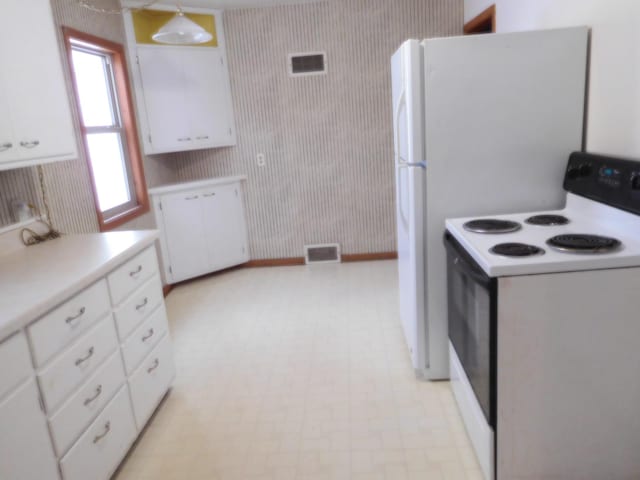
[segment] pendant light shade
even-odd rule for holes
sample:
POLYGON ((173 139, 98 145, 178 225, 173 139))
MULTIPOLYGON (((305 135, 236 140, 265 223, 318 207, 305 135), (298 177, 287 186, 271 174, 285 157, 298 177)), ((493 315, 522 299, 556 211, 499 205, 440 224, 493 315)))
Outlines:
POLYGON ((174 17, 173 17, 152 36, 152 39, 157 42, 167 44, 176 44, 180 45, 189 44, 199 44, 208 42, 213 38, 212 34, 208 32, 199 25, 185 16, 180 8, 174 17))

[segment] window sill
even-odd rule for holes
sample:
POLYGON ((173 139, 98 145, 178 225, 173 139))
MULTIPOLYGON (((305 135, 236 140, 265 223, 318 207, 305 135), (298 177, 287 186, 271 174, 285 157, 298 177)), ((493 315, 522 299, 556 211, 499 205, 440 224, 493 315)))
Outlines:
POLYGON ((105 220, 100 214, 98 219, 100 231, 105 232, 113 230, 149 212, 150 208, 148 203, 144 203, 117 215, 105 220))

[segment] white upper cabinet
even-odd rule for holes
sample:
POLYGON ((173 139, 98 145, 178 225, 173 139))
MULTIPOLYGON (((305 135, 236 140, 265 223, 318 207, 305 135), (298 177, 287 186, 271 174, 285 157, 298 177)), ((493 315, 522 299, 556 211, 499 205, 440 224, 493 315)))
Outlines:
POLYGON ((18 168, 43 163, 77 158, 77 149, 67 90, 65 84, 60 54, 49 0, 3 0, 2 5, 3 27, 0 31, 0 61, 2 65, 0 77, 0 169, 18 168), (30 33, 25 36, 25 27, 30 33))
POLYGON ((226 62, 220 12, 197 13, 197 17, 209 22, 214 38, 211 42, 199 46, 165 45, 154 43, 150 36, 160 23, 157 15, 167 14, 169 19, 173 13, 153 10, 127 13, 125 22, 130 55, 138 61, 133 76, 142 131, 144 149, 146 154, 191 150, 236 145, 236 139, 229 78, 226 62))

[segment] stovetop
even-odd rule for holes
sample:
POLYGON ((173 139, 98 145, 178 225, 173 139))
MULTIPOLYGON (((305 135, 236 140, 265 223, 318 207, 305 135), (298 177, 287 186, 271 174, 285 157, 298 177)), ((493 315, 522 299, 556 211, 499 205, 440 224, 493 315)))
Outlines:
POLYGON ((534 212, 505 215, 483 216, 482 219, 492 219, 518 222, 522 228, 510 233, 476 233, 467 230, 463 225, 480 217, 452 219, 446 220, 446 228, 471 255, 488 275, 493 277, 538 274, 613 268, 634 267, 640 266, 640 217, 613 207, 568 192, 566 208, 556 211, 534 212), (620 243, 612 242, 613 250, 605 253, 601 249, 588 253, 584 252, 578 253, 557 249, 547 243, 552 237, 576 234, 596 235, 612 238, 620 243), (570 221, 566 224, 544 225, 536 225, 525 221, 535 215, 556 215, 565 217, 570 221), (522 254, 526 249, 508 244, 524 244, 531 247, 532 255, 527 256, 522 254), (512 256, 502 255, 510 250, 521 255, 512 256), (495 253, 491 249, 502 244, 507 244, 495 253))

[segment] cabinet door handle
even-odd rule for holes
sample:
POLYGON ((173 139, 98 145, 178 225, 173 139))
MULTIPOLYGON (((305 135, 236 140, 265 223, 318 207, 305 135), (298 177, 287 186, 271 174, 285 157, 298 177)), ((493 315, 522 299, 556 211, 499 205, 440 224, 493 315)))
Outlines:
POLYGON ((197 195, 189 197, 185 197, 185 200, 192 200, 197 199, 200 197, 197 195))
POLYGON ((149 339, 154 335, 154 330, 155 329, 151 328, 146 335, 141 338, 142 342, 146 342, 149 339))
POLYGON ((93 356, 94 352, 94 347, 90 347, 87 353, 84 357, 79 358, 75 361, 75 365, 78 366, 79 366, 83 363, 88 360, 93 356))
POLYGON ((13 147, 13 144, 10 142, 7 142, 0 144, 0 152, 6 151, 7 150, 13 147))
POLYGON ((202 196, 207 197, 212 197, 216 195, 215 193, 208 193, 210 194, 205 194, 202 196))
POLYGON ((78 319, 85 313, 86 309, 84 306, 82 307, 81 307, 76 315, 71 316, 67 317, 65 321, 67 324, 71 324, 72 323, 76 320, 78 319))
POLYGON ((20 144, 22 147, 31 149, 39 145, 40 144, 39 140, 34 140, 30 141, 21 141, 20 144))
POLYGON ((182 142, 187 141, 191 141, 191 137, 181 137, 176 139, 178 140, 176 141, 182 142))
POLYGON ((97 387, 94 395, 84 400, 84 406, 88 406, 90 404, 98 398, 102 392, 102 385, 98 385, 98 387, 97 387))
POLYGON ((142 265, 138 265, 137 269, 133 271, 132 271, 128 274, 132 277, 134 277, 137 275, 141 272, 143 268, 142 265))
POLYGON ((156 358, 153 365, 147 369, 147 372, 150 373, 154 371, 159 365, 159 363, 160 363, 158 358, 156 358))
POLYGON ((196 140, 208 140, 209 138, 208 134, 207 136, 200 136, 196 137, 196 140))
POLYGON ((104 432, 94 437, 93 442, 95 444, 105 437, 110 431, 111 427, 110 425, 110 421, 107 421, 104 427, 104 432))
POLYGON ((135 309, 138 310, 142 309, 144 307, 148 304, 148 297, 145 297, 142 303, 137 305, 136 305, 135 309))

